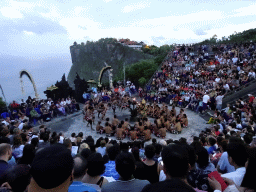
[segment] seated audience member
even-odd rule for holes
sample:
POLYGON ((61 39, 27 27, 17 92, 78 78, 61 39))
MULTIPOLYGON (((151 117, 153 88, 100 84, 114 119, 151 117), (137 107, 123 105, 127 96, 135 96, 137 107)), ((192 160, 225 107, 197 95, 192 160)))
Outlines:
MULTIPOLYGON (((253 148, 249 150, 249 157, 247 166, 246 171, 241 184, 241 187, 236 186, 233 180, 222 177, 223 179, 228 185, 227 189, 224 190, 224 192, 231 192, 229 191, 236 192, 255 192, 256 190, 256 183, 254 179, 254 177, 256 170, 255 161, 256 163, 256 148, 253 148)), ((219 192, 223 191, 220 184, 216 179, 212 178, 208 178, 209 182, 209 183, 214 190, 214 192, 219 192)))
POLYGON ((246 148, 243 143, 229 143, 227 147, 228 158, 231 165, 232 165, 235 167, 235 171, 221 175, 224 177, 233 180, 234 183, 238 186, 242 185, 241 184, 246 171, 245 164, 247 160, 248 155, 246 149, 246 148))
POLYGON ((146 159, 147 160, 143 161, 143 169, 140 169, 141 173, 138 173, 143 177, 140 179, 147 180, 151 183, 155 183, 159 181, 159 167, 157 162, 155 160, 154 162, 155 151, 155 147, 152 145, 147 145, 145 148, 145 153, 146 159))
POLYGON ((223 174, 225 173, 229 173, 235 171, 235 170, 234 166, 230 165, 228 158, 227 148, 227 144, 225 144, 225 141, 223 141, 220 143, 220 147, 222 154, 218 162, 217 167, 216 167, 218 172, 223 174))
POLYGON ((166 179, 167 180, 152 184, 147 185, 143 188, 142 192, 163 192, 161 191, 170 192, 194 192, 195 190, 186 182, 186 178, 189 170, 189 156, 187 150, 184 150, 184 147, 181 146, 176 144, 165 146, 162 151, 163 167, 164 172, 166 175, 166 179))
POLYGON ((14 135, 13 143, 13 147, 12 145, 13 151, 12 151, 14 158, 15 156, 16 161, 17 160, 22 157, 23 153, 24 144, 23 146, 22 142, 22 138, 21 135, 16 135, 15 137, 14 135))
POLYGON ((5 182, 4 175, 9 166, 8 167, 8 162, 12 157, 12 149, 10 144, 3 143, 1 144, 0 145, 0 185, 5 182))
POLYGON ((101 140, 100 143, 100 147, 97 148, 97 152, 101 154, 102 156, 103 157, 106 153, 106 148, 105 144, 106 146, 106 141, 105 140, 101 140))
POLYGON ((116 169, 120 176, 120 180, 106 184, 102 189, 102 192, 116 192, 120 191, 133 192, 140 192, 143 188, 146 185, 150 183, 146 180, 142 180, 134 179, 133 174, 135 170, 135 160, 132 154, 127 152, 121 152, 116 158, 115 163, 116 161, 116 169))
POLYGON ((1 186, 5 187, 13 192, 20 192, 27 191, 27 188, 30 182, 31 177, 30 172, 30 167, 27 165, 15 165, 15 166, 7 170, 6 175, 6 183, 5 183, 1 186))
POLYGON ((209 140, 210 147, 208 149, 208 153, 211 154, 212 154, 217 150, 215 146, 216 142, 216 140, 214 138, 210 137, 209 140))
POLYGON ((33 160, 35 156, 35 146, 31 144, 28 144, 24 146, 23 150, 23 154, 21 158, 19 159, 18 164, 23 164, 31 166, 29 165, 31 165, 33 160))
POLYGON ((45 147, 49 147, 50 146, 49 139, 49 133, 43 132, 44 133, 40 133, 40 139, 38 145, 38 149, 45 148, 45 147))
POLYGON ((74 180, 72 184, 70 186, 68 190, 70 192, 85 192, 83 191, 92 192, 96 192, 96 189, 93 188, 88 186, 82 182, 81 181, 83 178, 86 172, 87 166, 87 161, 82 157, 78 156, 74 158, 74 168, 73 172, 74 180))
POLYGON ((98 190, 104 185, 109 182, 108 181, 108 180, 102 176, 100 176, 104 173, 105 169, 104 161, 100 153, 92 153, 87 159, 87 169, 86 173, 82 179, 82 182, 89 186, 94 188, 98 190))
POLYGON ((44 192, 57 192, 68 191, 69 186, 73 181, 73 166, 74 162, 70 152, 66 147, 60 144, 56 144, 49 147, 46 147, 37 152, 34 159, 32 163, 30 172, 32 177, 30 183, 28 187, 28 192, 33 192, 37 191, 44 192))
POLYGON ((215 171, 215 166, 211 163, 209 161, 209 155, 207 151, 204 147, 198 147, 195 151, 197 158, 195 165, 192 170, 190 170, 188 178, 188 183, 195 188, 199 189, 200 190, 208 191, 209 188, 210 190, 209 184, 207 178, 208 178, 208 174, 214 171, 215 171))
POLYGON ((107 152, 109 159, 109 161, 105 164, 106 168, 105 173, 104 172, 103 176, 108 177, 112 177, 116 180, 120 179, 119 178, 119 175, 115 168, 116 167, 115 162, 116 157, 120 152, 119 145, 116 144, 112 146, 108 148, 107 147, 107 152))

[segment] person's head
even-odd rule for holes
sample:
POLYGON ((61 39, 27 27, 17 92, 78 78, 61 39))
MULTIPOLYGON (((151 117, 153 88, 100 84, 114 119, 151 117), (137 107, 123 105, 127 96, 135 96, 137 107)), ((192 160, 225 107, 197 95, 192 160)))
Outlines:
POLYGON ((22 164, 26 164, 30 165, 32 162, 35 156, 35 146, 31 144, 28 144, 24 146, 23 151, 23 155, 21 159, 22 159, 22 164))
POLYGON ((116 158, 115 162, 116 164, 116 170, 119 174, 123 180, 129 180, 132 176, 135 170, 135 160, 132 154, 131 153, 121 152, 116 158))
POLYGON ((84 138, 83 137, 83 132, 79 132, 77 136, 78 137, 84 138))
POLYGON ((36 137, 31 139, 31 144, 35 146, 33 147, 37 147, 37 146, 39 142, 38 138, 36 137))
POLYGON ((109 157, 109 159, 113 161, 113 159, 114 161, 117 155, 118 155, 120 151, 119 146, 120 145, 116 144, 108 148, 107 149, 107 153, 109 157))
POLYGON ((70 139, 69 138, 65 138, 63 141, 63 145, 68 149, 71 150, 72 147, 72 143, 70 139))
POLYGON ((155 147, 152 145, 147 145, 145 148, 145 155, 147 159, 153 159, 153 158, 155 154, 155 147))
POLYGON ((86 143, 82 143, 79 148, 79 152, 80 154, 82 150, 85 149, 90 149, 89 145, 86 143))
POLYGON ((195 150, 197 157, 197 161, 196 161, 199 167, 201 168, 205 168, 209 163, 209 155, 207 150, 203 147, 199 147, 195 150))
POLYGON ((71 137, 76 137, 76 135, 77 134, 73 133, 72 132, 71 137))
POLYGON ((106 141, 105 140, 101 140, 100 142, 100 146, 103 147, 105 147, 106 143, 106 141))
POLYGON ((0 159, 6 161, 6 162, 11 159, 12 155, 12 150, 11 145, 6 143, 2 143, 1 145, 0 143, 0 159))
POLYGON ((209 139, 209 143, 212 147, 213 146, 216 144, 216 140, 214 138, 210 137, 209 139))
POLYGON ((28 165, 20 164, 18 165, 16 165, 11 168, 7 170, 6 175, 6 181, 11 187, 13 192, 21 192, 26 191, 28 185, 29 185, 31 177, 30 172, 30 168, 28 165))
POLYGON ((98 176, 103 174, 105 170, 105 168, 104 161, 100 153, 92 153, 87 159, 87 174, 92 177, 98 176))
POLYGON ((252 190, 256 191, 256 185, 254 177, 256 169, 256 163, 255 165, 256 159, 256 148, 252 148, 248 151, 249 157, 248 162, 245 175, 244 176, 243 180, 241 184, 241 187, 244 187, 250 189, 254 189, 252 190))
POLYGON ((91 149, 86 148, 82 150, 80 154, 80 156, 81 156, 85 159, 86 159, 93 153, 89 150, 91 149))
POLYGON ((15 147, 19 147, 22 143, 22 137, 19 135, 15 135, 13 139, 13 145, 14 149, 15 147))
POLYGON ((163 147, 162 146, 161 144, 157 143, 154 145, 155 149, 155 153, 156 155, 160 155, 161 152, 163 147))
POLYGON ((189 170, 189 156, 187 151, 184 146, 175 144, 171 144, 169 145, 164 147, 161 153, 164 165, 164 171, 168 179, 169 178, 186 178, 187 175, 189 170))
POLYGON ((73 174, 74 176, 74 180, 81 181, 82 177, 85 175, 87 167, 87 163, 86 158, 85 160, 82 156, 78 156, 74 158, 74 170, 73 174))
POLYGON ((227 147, 228 158, 231 165, 240 167, 244 167, 247 160, 248 155, 247 152, 245 145, 242 143, 237 143, 231 142, 233 143, 229 143, 227 147))
POLYGON ((132 149, 132 153, 135 159, 135 161, 137 161, 141 162, 140 156, 140 152, 138 147, 133 147, 132 149))
POLYGON ((49 147, 44 148, 36 153, 35 157, 31 165, 31 170, 30 170, 32 178, 29 187, 29 191, 67 191, 69 187, 73 180, 73 174, 72 174, 74 162, 70 152, 64 145, 56 144, 49 147))

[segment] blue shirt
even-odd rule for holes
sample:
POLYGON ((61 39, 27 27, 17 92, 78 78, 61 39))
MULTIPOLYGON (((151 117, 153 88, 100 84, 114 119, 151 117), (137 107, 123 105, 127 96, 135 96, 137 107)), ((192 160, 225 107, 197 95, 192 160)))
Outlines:
POLYGON ((74 181, 70 186, 68 190, 68 192, 86 192, 84 191, 89 192, 97 192, 97 190, 91 187, 87 186, 83 183, 79 181, 74 181))
POLYGON ((116 180, 118 180, 120 176, 119 175, 115 168, 116 167, 115 162, 116 161, 110 161, 104 165, 106 166, 105 172, 102 176, 108 177, 112 177, 116 180))
POLYGON ((209 146, 208 153, 209 154, 213 154, 214 152, 215 150, 216 152, 216 147, 215 146, 211 146, 210 148, 209 146))

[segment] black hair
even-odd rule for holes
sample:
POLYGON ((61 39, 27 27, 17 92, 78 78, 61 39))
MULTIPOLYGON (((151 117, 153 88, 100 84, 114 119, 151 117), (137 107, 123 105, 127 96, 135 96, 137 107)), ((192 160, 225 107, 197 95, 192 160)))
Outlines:
POLYGON ((132 153, 135 159, 135 161, 141 162, 140 153, 139 148, 137 147, 133 147, 132 149, 132 153))
POLYGON ((152 145, 147 145, 145 148, 145 155, 147 158, 148 159, 152 159, 154 157, 155 153, 155 147, 152 145))
POLYGON ((72 132, 71 137, 75 137, 76 135, 77 134, 73 133, 72 132))
POLYGON ((105 169, 104 161, 100 153, 92 153, 87 159, 87 165, 88 169, 87 170, 87 174, 92 177, 102 175, 104 173, 105 169))
POLYGON ((31 139, 31 144, 35 146, 36 148, 39 142, 39 139, 36 137, 31 139))
POLYGON ((216 140, 214 138, 210 137, 209 139, 209 143, 212 147, 213 146, 216 144, 216 140))
POLYGON ((197 157, 198 157, 196 163, 197 161, 198 167, 205 169, 204 168, 208 166, 209 162, 209 155, 207 150, 203 147, 199 147, 195 150, 197 157))
POLYGON ((82 150, 80 154, 84 159, 87 159, 92 153, 90 149, 86 148, 82 150))
POLYGON ((243 138, 245 143, 249 145, 252 141, 253 139, 251 134, 245 134, 243 138))
POLYGON ((6 175, 6 180, 9 184, 11 187, 13 192, 18 192, 25 191, 30 182, 31 177, 30 172, 30 168, 28 165, 20 164, 21 165, 16 165, 13 167, 7 170, 6 175))
POLYGON ((114 145, 110 147, 107 149, 107 153, 109 157, 109 159, 113 161, 113 159, 114 161, 117 155, 118 155, 120 151, 119 146, 118 144, 114 144, 114 145))
POLYGON ((228 156, 232 158, 235 163, 239 166, 243 166, 244 167, 247 160, 248 155, 246 149, 245 145, 242 143, 235 143, 233 142, 228 144, 227 149, 228 156))
POLYGON ((162 157, 164 165, 165 168, 168 175, 173 178, 184 178, 187 176, 189 167, 189 156, 187 150, 184 150, 185 147, 181 145, 176 144, 172 144, 172 145, 165 146, 162 151, 162 157))
POLYGON ((22 164, 31 165, 32 162, 35 156, 35 146, 31 144, 26 144, 23 149, 23 155, 19 161, 18 160, 18 164, 22 164))
POLYGON ((162 150, 162 145, 157 143, 154 145, 155 149, 155 154, 160 154, 162 150))
POLYGON ((245 175, 244 176, 243 180, 241 184, 241 187, 245 187, 250 189, 254 189, 252 190, 256 191, 256 185, 254 177, 256 169, 256 163, 255 165, 256 159, 256 148, 251 148, 248 152, 249 155, 248 164, 245 175))
POLYGON ((132 154, 130 153, 122 152, 118 155, 117 156, 115 161, 116 165, 116 170, 123 179, 126 180, 130 179, 135 170, 135 160, 132 154))

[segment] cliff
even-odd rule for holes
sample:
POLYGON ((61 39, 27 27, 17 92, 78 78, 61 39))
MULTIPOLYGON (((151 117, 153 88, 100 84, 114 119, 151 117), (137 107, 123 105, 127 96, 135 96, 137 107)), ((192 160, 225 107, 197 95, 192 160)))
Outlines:
MULTIPOLYGON (((142 59, 149 59, 154 57, 141 51, 135 50, 126 46, 121 45, 123 44, 118 43, 116 39, 110 38, 102 39, 94 42, 87 41, 86 45, 85 43, 78 44, 74 43, 74 45, 70 46, 70 51, 72 59, 73 64, 68 75, 68 81, 70 86, 74 88, 74 81, 77 72, 81 78, 86 80, 93 79, 98 83, 99 74, 102 68, 106 66, 104 63, 106 62, 108 65, 112 67, 113 71, 113 80, 117 79, 123 69, 123 62, 127 66, 133 63, 137 62, 142 59)), ((102 82, 108 82, 108 77, 106 72, 102 77, 102 82)))

